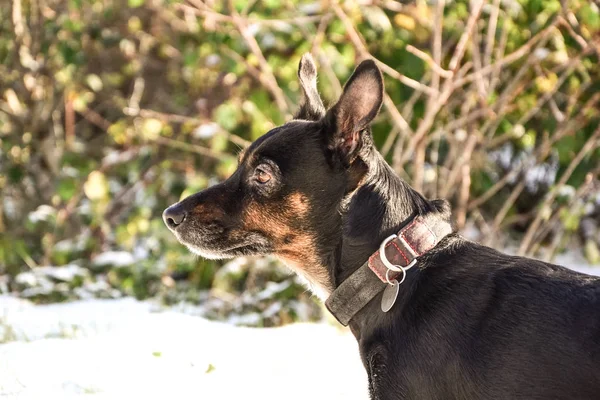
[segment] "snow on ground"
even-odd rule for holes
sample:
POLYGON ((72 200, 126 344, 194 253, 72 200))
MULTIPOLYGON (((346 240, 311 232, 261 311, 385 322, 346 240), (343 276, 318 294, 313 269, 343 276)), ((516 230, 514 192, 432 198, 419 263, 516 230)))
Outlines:
POLYGON ((357 345, 352 335, 327 324, 297 324, 280 328, 242 328, 215 322, 173 311, 158 311, 150 302, 139 302, 133 299, 80 301, 72 303, 34 306, 24 301, 8 297, 0 297, 0 325, 9 326, 11 331, 3 333, 19 340, 0 345, 0 396, 12 399, 128 399, 132 398, 223 399, 348 399, 367 399, 367 379, 359 357, 357 345), (343 369, 344 386, 331 376, 340 376, 343 369))
MULTIPOLYGON (((241 328, 158 307, 150 302, 139 302, 133 299, 80 301, 71 303, 35 306, 25 301, 0 295, 0 341, 8 342, 0 345, 0 397, 11 399, 127 399, 133 398, 222 399, 326 399, 367 400, 367 377, 359 358, 357 344, 349 332, 327 324, 297 324, 279 328, 241 328)), ((578 256, 558 256, 555 262, 585 273, 600 275, 600 268, 589 266, 578 256)))

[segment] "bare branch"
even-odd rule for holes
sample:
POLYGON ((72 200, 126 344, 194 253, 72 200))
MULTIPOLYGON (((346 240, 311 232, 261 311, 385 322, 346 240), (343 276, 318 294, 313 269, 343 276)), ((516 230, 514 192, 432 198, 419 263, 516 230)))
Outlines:
POLYGON ((545 199, 539 207, 535 218, 529 227, 521 243, 518 253, 522 255, 526 253, 531 245, 532 240, 543 219, 550 211, 550 206, 558 194, 558 188, 564 186, 576 168, 586 155, 600 147, 600 125, 589 138, 574 158, 573 158, 554 189, 547 195, 545 199))
POLYGON ((248 30, 248 20, 239 15, 233 6, 231 9, 232 16, 223 15, 212 10, 199 0, 189 0, 197 9, 198 14, 204 16, 209 16, 218 21, 232 23, 240 34, 257 60, 260 67, 260 71, 259 78, 261 82, 271 94, 280 110, 287 118, 291 117, 288 102, 283 92, 278 84, 272 69, 265 58, 255 38, 248 30))
POLYGON ((497 24, 500 10, 500 4, 501 0, 494 0, 491 10, 486 39, 486 44, 483 61, 483 65, 487 66, 491 64, 492 51, 494 47, 497 24))
POLYGON ((222 160, 232 156, 228 154, 215 151, 209 148, 193 144, 187 143, 164 137, 158 137, 155 141, 156 143, 178 149, 198 154, 204 156, 212 158, 218 160, 222 160))
POLYGON ((358 52, 361 58, 371 58, 376 62, 383 72, 405 84, 405 85, 417 90, 421 90, 429 95, 436 95, 437 91, 432 90, 431 88, 400 73, 374 57, 370 54, 365 43, 355 28, 352 22, 340 7, 338 4, 334 3, 332 6, 336 14, 342 21, 346 29, 346 31, 355 48, 358 52))
POLYGON ((457 70, 464 55, 466 48, 467 43, 472 34, 474 28, 478 19, 482 9, 485 2, 482 0, 474 2, 476 4, 472 4, 472 8, 471 12, 465 31, 461 37, 458 43, 454 53, 451 59, 449 64, 449 68, 452 72, 457 70))
MULTIPOLYGON (((506 56, 502 59, 481 69, 478 73, 482 76, 489 74, 498 69, 516 61, 528 54, 530 54, 534 46, 543 39, 548 37, 556 29, 556 21, 549 26, 531 38, 528 42, 512 53, 506 56)), ((457 88, 473 81, 477 77, 477 72, 476 72, 454 81, 454 87, 457 88)))
MULTIPOLYGON (((437 98, 435 102, 430 103, 425 115, 416 132, 411 139, 403 155, 401 163, 404 164, 413 151, 430 129, 439 110, 446 102, 456 87, 453 83, 453 79, 447 79, 444 83, 440 94, 437 98)), ((475 23, 481 12, 484 2, 481 0, 474 4, 468 21, 466 30, 461 37, 450 62, 449 69, 455 72, 459 71, 459 64, 464 54, 466 44, 475 26, 475 23)), ((456 74, 457 78, 461 75, 456 74)))
MULTIPOLYGON (((210 121, 198 118, 175 114, 169 114, 147 109, 133 110, 125 109, 125 115, 138 116, 145 118, 156 118, 171 123, 184 123, 201 124, 214 123, 210 121)), ((220 132, 226 135, 231 142, 243 148, 247 147, 252 143, 239 136, 227 131, 220 126, 217 125, 220 132)))
POLYGON ((411 45, 407 45, 406 48, 407 51, 422 59, 432 70, 440 76, 446 78, 450 78, 454 75, 452 71, 445 70, 437 63, 433 59, 433 58, 426 53, 418 49, 411 45))

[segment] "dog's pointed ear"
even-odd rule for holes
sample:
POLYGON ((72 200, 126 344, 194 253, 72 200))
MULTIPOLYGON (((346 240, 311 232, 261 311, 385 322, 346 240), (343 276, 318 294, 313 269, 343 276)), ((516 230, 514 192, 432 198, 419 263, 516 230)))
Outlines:
POLYGON ((343 160, 350 163, 354 158, 364 139, 362 133, 377 115, 382 105, 384 89, 382 74, 373 60, 365 60, 358 66, 346 84, 342 94, 336 105, 327 112, 327 121, 331 128, 330 148, 338 152, 343 160))
POLYGON ((302 57, 299 64, 298 75, 300 85, 302 93, 299 109, 294 118, 317 121, 324 117, 326 111, 317 89, 317 70, 313 59, 310 53, 305 53, 302 57))

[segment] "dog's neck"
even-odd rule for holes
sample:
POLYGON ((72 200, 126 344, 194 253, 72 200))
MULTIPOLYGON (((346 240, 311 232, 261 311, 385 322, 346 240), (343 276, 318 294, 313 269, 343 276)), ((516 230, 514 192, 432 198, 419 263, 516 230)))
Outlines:
POLYGON ((376 150, 370 149, 362 159, 367 166, 367 171, 361 183, 346 202, 342 215, 342 234, 336 249, 335 256, 329 258, 328 267, 334 289, 364 263, 378 248, 382 241, 391 234, 396 233, 412 219, 417 215, 424 215, 430 213, 440 213, 440 218, 449 219, 449 207, 445 201, 428 201, 399 177, 395 173, 376 150))
POLYGON ((396 233, 416 216, 434 213, 445 220, 449 220, 450 214, 448 202, 441 200, 428 201, 397 175, 374 148, 371 146, 361 154, 359 169, 364 173, 351 175, 358 175, 358 186, 349 192, 340 205, 341 222, 336 226, 326 224, 320 227, 322 238, 319 242, 319 253, 314 261, 309 261, 310 257, 305 258, 305 262, 316 264, 319 274, 309 271, 299 263, 287 263, 305 282, 312 292, 324 301, 345 280, 354 272, 377 250, 384 239, 396 233))

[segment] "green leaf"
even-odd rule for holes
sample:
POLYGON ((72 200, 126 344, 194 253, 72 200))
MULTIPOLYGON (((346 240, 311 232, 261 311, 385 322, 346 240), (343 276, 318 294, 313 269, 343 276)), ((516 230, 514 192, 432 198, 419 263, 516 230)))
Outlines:
POLYGON ((600 29, 600 13, 597 5, 593 4, 585 4, 581 9, 579 15, 584 24, 589 26, 593 31, 600 29))
POLYGON ((137 8, 141 6, 145 3, 145 0, 128 0, 128 3, 129 7, 133 8, 137 8))
POLYGON ((67 201, 72 198, 75 194, 77 190, 76 181, 72 179, 65 179, 60 181, 56 190, 58 194, 62 201, 67 201))
POLYGON ((231 103, 224 103, 217 107, 214 112, 213 116, 216 122, 226 130, 230 131, 235 129, 238 125, 241 114, 239 106, 237 106, 231 103))
POLYGON ((10 182, 10 183, 14 184, 19 182, 23 179, 25 171, 20 167, 22 166, 15 165, 11 166, 8 170, 8 175, 10 182))

